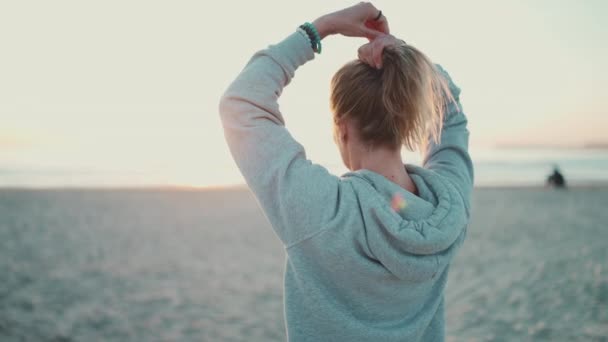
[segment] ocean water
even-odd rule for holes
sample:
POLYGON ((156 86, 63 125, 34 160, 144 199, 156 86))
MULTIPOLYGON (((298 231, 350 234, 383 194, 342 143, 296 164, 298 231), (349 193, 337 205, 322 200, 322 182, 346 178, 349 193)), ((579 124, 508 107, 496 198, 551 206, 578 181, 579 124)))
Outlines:
MULTIPOLYGON (((250 193, 243 189, 195 191, 143 190, 20 190, 0 189, 0 341, 281 341, 285 338, 282 302, 282 279, 284 251, 250 193)), ((543 189, 477 189, 474 194, 473 215, 467 239, 451 268, 446 293, 447 341, 608 341, 608 209, 608 188, 587 188, 558 191, 543 189)))
MULTIPOLYGON (((244 182, 235 164, 219 165, 210 165, 204 169, 185 172, 193 165, 176 166, 177 169, 129 166, 116 166, 109 170, 108 166, 96 167, 88 166, 83 168, 75 165, 22 165, 18 167, 12 164, 4 163, 0 160, 0 187, 118 187, 184 185, 207 186, 243 184, 244 182)), ((608 183, 608 149, 557 148, 471 148, 470 152, 475 166, 475 186, 534 186, 543 185, 547 177, 552 171, 554 165, 558 165, 569 184, 578 185, 608 183)), ((312 157, 313 161, 324 166, 335 175, 340 175, 348 171, 343 164, 332 161, 317 160, 312 157)), ((421 164, 420 154, 404 151, 403 156, 405 163, 421 164)))
POLYGON ((536 186, 544 184, 546 178, 553 170, 553 166, 558 166, 569 184, 578 185, 586 185, 598 183, 608 183, 608 149, 561 149, 539 148, 495 148, 493 149, 472 149, 471 154, 474 161, 476 174, 476 185, 485 186, 536 186))

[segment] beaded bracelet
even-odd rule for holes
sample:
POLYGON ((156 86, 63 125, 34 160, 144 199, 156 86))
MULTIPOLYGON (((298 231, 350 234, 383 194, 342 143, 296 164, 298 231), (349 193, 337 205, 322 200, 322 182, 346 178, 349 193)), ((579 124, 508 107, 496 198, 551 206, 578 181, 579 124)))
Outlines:
POLYGON ((305 23, 299 26, 302 30, 306 32, 311 43, 311 46, 314 52, 321 54, 322 48, 320 35, 314 25, 308 22, 305 23))

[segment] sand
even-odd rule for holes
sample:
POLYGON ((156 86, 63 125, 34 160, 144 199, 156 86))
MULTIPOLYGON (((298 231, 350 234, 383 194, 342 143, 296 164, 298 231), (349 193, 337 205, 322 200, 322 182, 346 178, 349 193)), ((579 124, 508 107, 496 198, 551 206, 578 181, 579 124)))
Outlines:
MULTIPOLYGON (((284 251, 249 191, 237 188, 193 191, 159 189, 137 190, 0 190, 0 341, 38 340, 201 341, 281 341, 285 339, 282 306, 282 279, 284 251)), ((446 295, 448 341, 540 340, 555 341, 607 341, 608 330, 608 188, 587 187, 560 191, 537 188, 477 188, 474 194, 473 215, 467 239, 451 268, 446 295)))

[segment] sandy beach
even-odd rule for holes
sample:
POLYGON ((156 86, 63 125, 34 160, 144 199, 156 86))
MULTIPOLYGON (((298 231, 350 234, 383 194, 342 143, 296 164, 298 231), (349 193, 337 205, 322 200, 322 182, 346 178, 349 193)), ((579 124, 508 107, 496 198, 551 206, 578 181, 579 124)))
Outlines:
MULTIPOLYGON (((173 189, 121 190, 0 190, 0 341, 43 340, 68 341, 99 340, 136 341, 281 341, 285 339, 282 306, 282 279, 284 251, 250 192, 243 188, 197 190, 173 189)), ((608 187, 587 186, 561 191, 539 188, 477 188, 474 193, 472 219, 466 242, 451 267, 446 294, 448 341, 607 341, 608 331, 608 204, 608 187)))

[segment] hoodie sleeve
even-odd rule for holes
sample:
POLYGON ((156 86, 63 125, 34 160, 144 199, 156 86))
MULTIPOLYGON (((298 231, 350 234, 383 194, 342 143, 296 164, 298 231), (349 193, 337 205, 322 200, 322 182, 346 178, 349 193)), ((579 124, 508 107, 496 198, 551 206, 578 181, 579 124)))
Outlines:
POLYGON ((285 121, 279 109, 278 100, 284 87, 291 81, 297 68, 315 57, 308 40, 301 34, 296 31, 277 44, 268 47, 255 53, 238 76, 230 85, 221 98, 219 108, 225 138, 232 156, 268 220, 283 243, 288 246, 310 237, 320 231, 326 221, 330 219, 337 206, 340 182, 338 177, 329 173, 325 168, 308 160, 303 146, 295 140, 285 126, 285 121))
POLYGON ((470 202, 474 179, 474 170, 471 158, 468 151, 469 131, 467 127, 468 122, 467 118, 462 109, 459 97, 461 91, 459 87, 455 85, 447 71, 441 65, 436 64, 437 69, 445 78, 449 85, 449 88, 456 102, 449 102, 445 114, 441 136, 438 144, 431 141, 423 155, 423 167, 433 170, 451 180, 463 197, 467 212, 470 213, 470 202))

